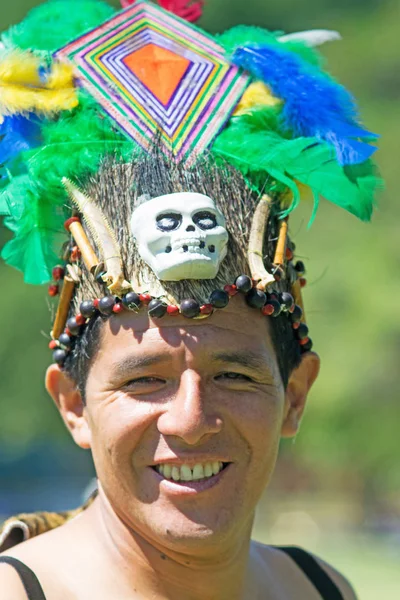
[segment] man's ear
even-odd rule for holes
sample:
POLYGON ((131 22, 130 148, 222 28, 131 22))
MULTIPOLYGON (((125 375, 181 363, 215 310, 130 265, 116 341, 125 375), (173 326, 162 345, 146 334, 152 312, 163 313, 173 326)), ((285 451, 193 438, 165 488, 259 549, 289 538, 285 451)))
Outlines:
POLYGON ((318 355, 313 352, 306 352, 302 357, 300 365, 292 372, 286 389, 285 400, 285 410, 281 433, 282 437, 294 437, 298 432, 302 416, 304 411, 308 393, 317 377, 320 369, 320 360, 318 355))
POLYGON ((47 390, 53 399, 62 417, 76 444, 82 448, 87 449, 91 448, 91 432, 85 414, 85 407, 83 403, 81 395, 77 388, 75 383, 57 364, 51 364, 47 370, 45 384, 47 390))

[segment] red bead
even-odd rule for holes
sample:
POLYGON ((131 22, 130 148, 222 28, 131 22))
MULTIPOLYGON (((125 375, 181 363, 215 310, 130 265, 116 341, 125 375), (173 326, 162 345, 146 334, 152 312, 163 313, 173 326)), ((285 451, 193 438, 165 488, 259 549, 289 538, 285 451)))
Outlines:
POLYGON ((97 298, 93 300, 93 306, 96 308, 94 309, 98 309, 100 299, 97 298))
POLYGON ((74 222, 80 222, 80 218, 76 216, 75 216, 65 221, 64 226, 67 231, 69 231, 69 229, 70 225, 74 222))
POLYGON ((299 283, 301 288, 305 287, 307 283, 307 280, 305 278, 301 277, 300 279, 299 277, 299 283))
POLYGON ((124 307, 123 306, 121 303, 116 303, 113 307, 113 309, 112 309, 114 313, 118 314, 122 312, 124 307))
POLYGON ((53 350, 57 348, 58 346, 58 344, 56 340, 51 340, 48 345, 49 348, 53 350))
POLYGON ((286 260, 290 261, 291 260, 293 259, 293 252, 288 246, 286 249, 286 260))
POLYGON ((300 321, 292 323, 292 327, 295 331, 296 330, 298 329, 300 325, 300 321))
POLYGON ((139 294, 140 301, 145 304, 150 304, 148 303, 152 300, 152 296, 150 294, 144 293, 146 294, 139 294))
POLYGON ((167 314, 171 315, 175 315, 179 314, 180 311, 178 306, 172 305, 168 305, 167 308, 167 314))
POLYGON ((65 334, 69 336, 72 336, 71 332, 67 326, 64 331, 65 334))
POLYGON ((59 286, 57 285, 50 285, 48 288, 48 292, 49 296, 53 297, 58 295, 59 291, 59 286))
POLYGON ((213 311, 213 305, 211 304, 205 304, 201 306, 200 307, 200 314, 207 315, 212 313, 213 311))
POLYGON ((231 285, 228 284, 224 286, 224 291, 228 293, 230 295, 228 296, 233 296, 237 294, 238 293, 237 286, 233 284, 231 285))
POLYGON ((78 247, 79 246, 74 246, 71 252, 71 261, 74 262, 78 261, 78 260, 80 257, 80 251, 78 247))
POLYGON ((274 306, 270 304, 266 304, 261 310, 262 314, 269 316, 273 314, 275 310, 275 308, 274 306))
POLYGON ((59 281, 59 280, 63 279, 65 273, 64 268, 60 266, 57 266, 53 268, 52 272, 52 276, 55 281, 59 281))
POLYGON ((309 338, 307 337, 304 338, 300 340, 299 339, 299 344, 303 346, 304 345, 308 343, 309 342, 309 338))
POLYGON ((78 325, 84 325, 86 323, 86 319, 83 315, 79 314, 77 315, 76 315, 75 319, 78 325))

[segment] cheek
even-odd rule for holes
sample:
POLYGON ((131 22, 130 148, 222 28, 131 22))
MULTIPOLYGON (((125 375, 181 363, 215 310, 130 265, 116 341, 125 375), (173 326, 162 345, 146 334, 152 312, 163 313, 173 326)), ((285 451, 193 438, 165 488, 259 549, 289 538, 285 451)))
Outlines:
POLYGON ((252 476, 270 472, 274 465, 279 444, 281 427, 283 415, 284 399, 282 394, 277 391, 276 395, 269 393, 261 393, 251 394, 237 402, 234 407, 236 427, 241 436, 246 440, 249 451, 249 471, 252 476))
MULTIPOLYGON (((97 474, 100 479, 103 472, 107 472, 107 477, 111 476, 115 480, 118 476, 131 471, 132 466, 131 456, 141 448, 143 437, 155 420, 154 408, 150 404, 138 402, 123 393, 119 393, 108 397, 106 401, 99 403, 91 413, 90 420, 90 425, 92 433, 92 450, 97 474)), ((149 455, 142 461, 149 460, 149 455)))

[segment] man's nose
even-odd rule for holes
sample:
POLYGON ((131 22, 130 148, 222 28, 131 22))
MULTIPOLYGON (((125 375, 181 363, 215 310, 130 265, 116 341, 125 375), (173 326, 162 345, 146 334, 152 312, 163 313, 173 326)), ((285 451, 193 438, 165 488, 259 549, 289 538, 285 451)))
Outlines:
POLYGON ((165 410, 158 420, 158 429, 161 434, 165 436, 174 436, 179 437, 185 441, 188 445, 195 445, 209 435, 217 433, 222 430, 223 422, 221 418, 217 413, 212 398, 206 398, 200 375, 191 370, 187 370, 181 377, 178 390, 176 394, 165 406, 165 410))

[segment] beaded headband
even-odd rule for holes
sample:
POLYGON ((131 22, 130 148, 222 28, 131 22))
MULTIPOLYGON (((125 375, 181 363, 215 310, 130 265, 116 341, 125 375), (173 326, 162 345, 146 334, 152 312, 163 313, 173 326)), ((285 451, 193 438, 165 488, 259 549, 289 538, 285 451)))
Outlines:
POLYGON ((28 283, 51 282, 48 295, 60 297, 49 344, 55 361, 61 365, 86 324, 94 317, 147 309, 150 317, 159 319, 181 314, 188 318, 204 318, 228 305, 230 297, 243 293, 247 304, 269 317, 288 317, 301 351, 311 350, 301 294, 306 281, 304 263, 294 260, 295 245, 288 236, 289 214, 309 191, 314 198, 313 221, 321 195, 365 221, 371 218, 375 191, 381 184, 371 157, 376 148, 372 143, 377 136, 360 127, 353 97, 322 70, 315 46, 341 37, 335 32, 320 30, 286 35, 252 27, 238 26, 214 38, 189 22, 201 16, 201 3, 168 2, 168 12, 163 9, 164 3, 122 1, 124 10, 117 12, 103 1, 76 0, 76 11, 71 9, 71 1, 57 0, 34 9, 22 24, 3 34, 0 56, 0 136, 0 163, 5 165, 1 184, 0 211, 15 237, 3 248, 2 257, 10 264, 22 270, 28 283), (93 278, 92 295, 79 299, 84 281, 93 278), (54 35, 54 22, 60 22, 59 35, 54 35), (70 238, 63 244, 63 228, 70 238))

